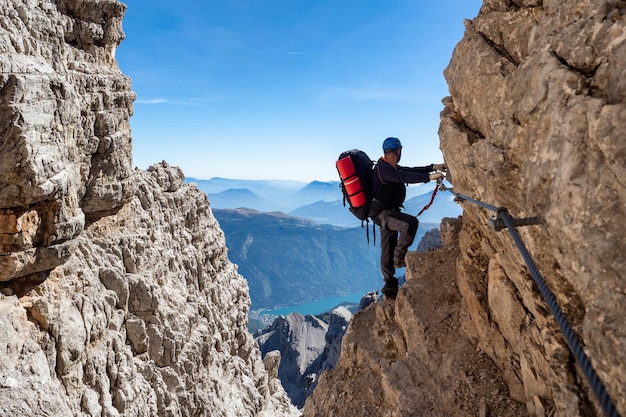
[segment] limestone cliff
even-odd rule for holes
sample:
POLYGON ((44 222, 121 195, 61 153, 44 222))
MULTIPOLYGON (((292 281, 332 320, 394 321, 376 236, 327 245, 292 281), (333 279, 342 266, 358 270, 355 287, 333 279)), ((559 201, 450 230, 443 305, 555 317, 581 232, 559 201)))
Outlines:
POLYGON ((124 37, 121 25, 126 6, 116 0, 0 0, 0 292, 0 416, 216 416, 297 415, 276 378, 278 360, 267 361, 268 371, 246 326, 250 301, 246 282, 228 259, 223 234, 212 213, 205 194, 192 185, 183 185, 183 173, 163 162, 145 171, 132 170, 130 122, 134 97, 129 79, 121 74, 115 60, 115 50, 124 37))
MULTIPOLYGON (((441 146, 456 191, 497 207, 506 207, 514 217, 542 216, 543 224, 518 228, 522 238, 572 326, 620 414, 626 416, 626 274, 626 235, 622 226, 626 212, 626 144, 623 135, 626 130, 626 2, 601 0, 485 0, 477 18, 466 22, 466 33, 456 48, 445 72, 451 96, 445 99, 439 131, 441 146)), ((581 372, 509 233, 491 229, 487 223, 493 213, 464 201, 462 225, 444 224, 444 229, 459 230, 458 239, 444 238, 445 248, 429 254, 414 254, 409 257, 409 279, 394 303, 379 303, 354 316, 343 342, 342 355, 336 370, 323 374, 315 393, 305 405, 304 416, 402 416, 493 415, 582 416, 603 415, 598 402, 581 372)))
MULTIPOLYGON (((521 235, 558 302, 578 334, 593 365, 624 416, 626 412, 626 329, 622 318, 626 316, 626 235, 621 225, 626 214, 626 143, 623 136, 626 124, 626 1, 519 1, 519 6, 495 1, 485 2, 478 19, 467 23, 464 39, 456 48, 446 74, 452 97, 446 104, 440 128, 441 145, 457 190, 497 206, 507 207, 515 217, 543 216, 543 225, 520 228, 521 235)), ((461 236, 463 259, 458 262, 459 284, 468 308, 466 330, 504 371, 513 397, 527 404, 529 411, 539 414, 553 408, 558 415, 583 416, 590 400, 595 406, 595 398, 575 367, 555 321, 540 298, 508 233, 496 233, 487 227, 487 212, 466 202, 464 206, 465 225, 461 236)))

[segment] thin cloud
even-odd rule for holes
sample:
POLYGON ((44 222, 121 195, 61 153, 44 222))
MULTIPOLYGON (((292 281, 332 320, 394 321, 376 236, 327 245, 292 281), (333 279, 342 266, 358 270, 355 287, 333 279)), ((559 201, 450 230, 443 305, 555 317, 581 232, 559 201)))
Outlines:
POLYGON ((137 99, 135 102, 135 104, 146 104, 150 105, 151 104, 160 104, 167 103, 167 100, 165 99, 137 99))
POLYGON ((220 102, 224 101, 223 97, 212 97, 208 98, 198 98, 176 99, 166 99, 162 98, 154 99, 137 99, 134 104, 157 105, 162 104, 166 104, 180 106, 194 106, 203 105, 203 104, 220 102))

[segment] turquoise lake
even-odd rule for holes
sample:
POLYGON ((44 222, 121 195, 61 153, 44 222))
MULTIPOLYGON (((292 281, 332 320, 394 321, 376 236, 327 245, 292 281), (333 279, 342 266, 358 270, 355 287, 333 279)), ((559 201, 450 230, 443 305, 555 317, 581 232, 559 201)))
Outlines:
POLYGON ((296 312, 304 315, 311 314, 316 315, 330 310, 345 302, 355 303, 359 303, 361 299, 366 293, 357 293, 344 296, 325 299, 308 303, 280 308, 272 310, 265 310, 259 313, 259 315, 270 315, 277 316, 281 315, 286 316, 292 312, 296 312))

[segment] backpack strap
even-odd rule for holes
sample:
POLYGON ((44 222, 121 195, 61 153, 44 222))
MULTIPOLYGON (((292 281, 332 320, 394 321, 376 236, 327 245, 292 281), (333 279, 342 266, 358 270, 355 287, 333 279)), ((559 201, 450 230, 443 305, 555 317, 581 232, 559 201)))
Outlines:
MULTIPOLYGON (((369 227, 370 219, 368 218, 366 219, 361 221, 361 227, 366 229, 366 235, 368 244, 368 246, 370 242, 369 231, 369 227)), ((376 224, 372 221, 373 241, 374 247, 376 244, 376 224)))
POLYGON ((376 225, 373 221, 372 224, 373 233, 374 241, 374 247, 376 244, 376 225))
MULTIPOLYGON (((368 218, 366 219, 361 221, 361 227, 366 229, 366 236, 368 244, 368 246, 370 242, 370 238, 369 229, 370 219, 368 218)), ((376 243, 376 225, 373 221, 372 224, 373 238, 374 246, 376 243)))
POLYGON ((383 180, 380 174, 380 169, 378 164, 376 164, 375 168, 380 182, 384 185, 387 185, 387 183, 383 181, 383 180))

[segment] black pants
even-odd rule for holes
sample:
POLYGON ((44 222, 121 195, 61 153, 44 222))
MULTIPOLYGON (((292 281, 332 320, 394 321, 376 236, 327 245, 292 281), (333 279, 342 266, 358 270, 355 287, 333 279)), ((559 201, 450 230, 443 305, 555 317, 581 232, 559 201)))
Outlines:
POLYGON ((406 254, 408 249, 412 244, 416 235, 419 223, 418 219, 414 216, 395 210, 385 210, 378 215, 372 218, 375 224, 380 225, 381 238, 380 236, 381 255, 380 262, 382 274, 385 281, 391 280, 395 275, 394 259, 403 260, 406 254))

